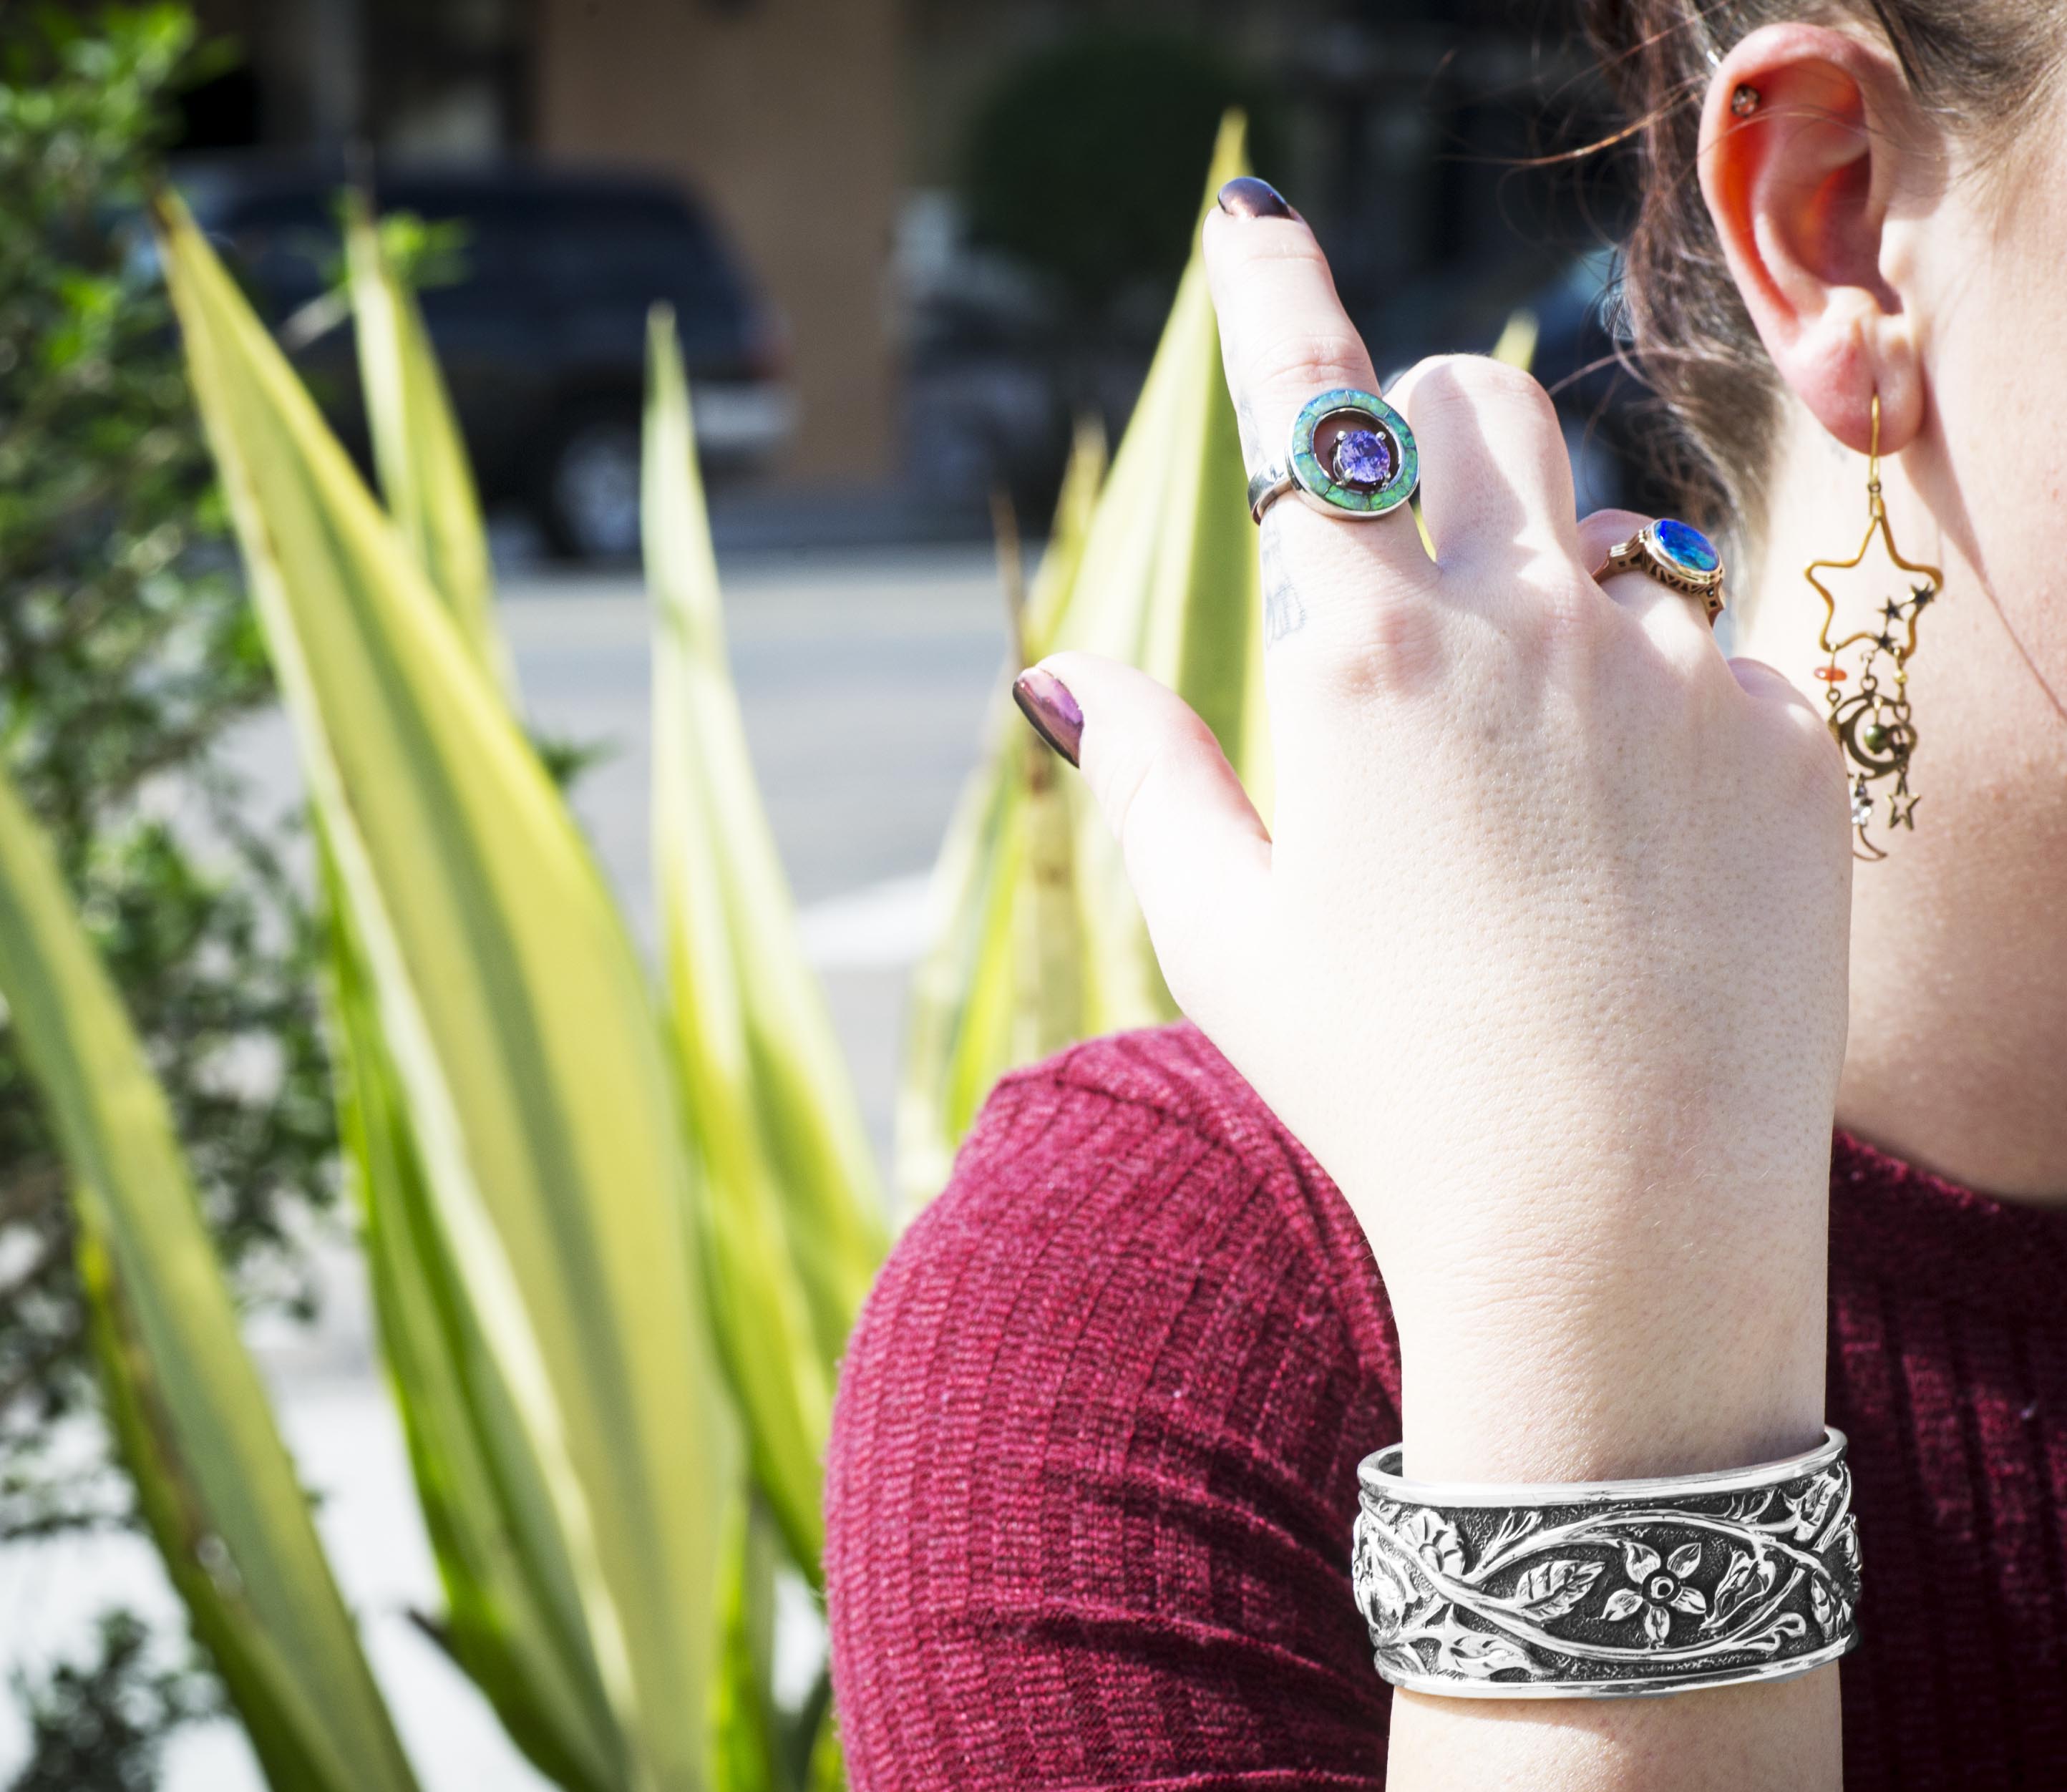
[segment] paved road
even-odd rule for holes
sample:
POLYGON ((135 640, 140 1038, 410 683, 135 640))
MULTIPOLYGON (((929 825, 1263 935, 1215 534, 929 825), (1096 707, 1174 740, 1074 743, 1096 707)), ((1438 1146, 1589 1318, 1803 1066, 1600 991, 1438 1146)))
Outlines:
MULTIPOLYGON (((997 688, 1004 650, 1003 619, 992 561, 981 552, 940 550, 834 558, 742 559, 725 567, 729 629, 750 746, 775 832, 879 1151, 887 1153, 905 973, 920 942, 923 883, 997 688)), ((410 1607, 436 1608, 437 1579, 411 1492, 400 1438, 374 1360, 363 1282, 354 1253, 334 1241, 318 1245, 327 1285, 326 1317, 314 1335, 275 1331, 257 1340, 304 1480, 319 1493, 319 1522, 428 1792, 550 1792, 509 1745, 474 1691, 406 1618, 410 1607)), ((502 616, 534 725, 611 749, 578 785, 575 806, 642 940, 652 940, 647 848, 648 669, 646 606, 633 578, 537 575, 505 579, 502 616)), ((0 1557, 0 1666, 79 1650, 94 1613, 114 1602, 168 1615, 175 1609, 154 1554, 136 1538, 102 1538, 0 1557)), ((239 1733, 220 1724, 189 1735, 167 1761, 166 1792, 262 1792, 239 1733)), ((249 729, 237 755, 271 802, 293 801, 298 787, 285 724, 275 717, 249 729)), ((0 1780, 7 1777, 22 1741, 0 1701, 0 1780)), ((793 1613, 791 1658, 808 1672, 813 1620, 793 1613)))
MULTIPOLYGON (((989 555, 951 549, 920 555, 749 562, 725 575, 731 652, 757 770, 797 896, 806 905, 929 865, 1001 664, 1005 636, 993 565, 989 555)), ((616 742, 622 750, 583 781, 576 799, 614 874, 643 884, 648 622, 643 595, 629 580, 534 579, 510 588, 502 610, 515 653, 526 708, 538 726, 616 742)))

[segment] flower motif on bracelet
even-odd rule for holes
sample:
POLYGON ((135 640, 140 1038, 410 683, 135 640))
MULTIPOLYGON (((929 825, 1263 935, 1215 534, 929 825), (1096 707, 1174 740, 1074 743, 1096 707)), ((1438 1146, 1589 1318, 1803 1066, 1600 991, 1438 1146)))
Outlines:
POLYGON ((1668 1562, 1662 1562, 1657 1551, 1633 1539, 1625 1539, 1622 1545, 1624 1570, 1632 1586, 1618 1588, 1610 1595, 1601 1615, 1610 1624, 1641 1615, 1644 1636, 1655 1647, 1668 1640, 1672 1610, 1701 1617, 1709 1610, 1705 1595, 1686 1581, 1699 1567, 1703 1549, 1698 1542, 1687 1543, 1674 1551, 1668 1562))

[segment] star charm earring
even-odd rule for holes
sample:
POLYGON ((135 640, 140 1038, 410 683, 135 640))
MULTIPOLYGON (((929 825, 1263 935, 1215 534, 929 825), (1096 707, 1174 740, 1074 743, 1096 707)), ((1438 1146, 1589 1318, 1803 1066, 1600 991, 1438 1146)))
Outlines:
POLYGON ((1915 798, 1908 793, 1908 773, 1917 739, 1907 690, 1907 665, 1916 648, 1918 617, 1943 586, 1941 568, 1905 559, 1896 544, 1888 518, 1879 473, 1880 402, 1873 396, 1868 474, 1869 522, 1858 549, 1848 559, 1813 561, 1804 568, 1804 577, 1824 602, 1825 616, 1818 640, 1826 660, 1815 674, 1825 685, 1831 729, 1854 769, 1853 815, 1859 857, 1878 861, 1887 855, 1866 833, 1873 811, 1867 783, 1892 775, 1896 780, 1887 825, 1914 829, 1915 798), (1835 596, 1818 572, 1848 570, 1862 565, 1877 535, 1895 568, 1919 576, 1907 598, 1883 601, 1878 624, 1833 640, 1837 609, 1835 596), (1859 689, 1848 697, 1838 688, 1850 680, 1850 670, 1838 663, 1840 653, 1862 643, 1867 648, 1859 666, 1859 689), (1879 675, 1883 661, 1892 669, 1892 689, 1882 687, 1879 675))

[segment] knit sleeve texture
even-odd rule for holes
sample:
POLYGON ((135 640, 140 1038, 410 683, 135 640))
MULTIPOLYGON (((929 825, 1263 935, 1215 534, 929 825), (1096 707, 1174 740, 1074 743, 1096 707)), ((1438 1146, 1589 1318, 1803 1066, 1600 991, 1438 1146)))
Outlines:
MULTIPOLYGON (((1094 1041, 1005 1079, 979 1118, 949 1186, 901 1239, 867 1306, 842 1372, 828 1464, 826 1566, 836 1705, 854 1792, 1380 1792, 1390 1696, 1374 1671, 1348 1575, 1358 1460, 1400 1436, 1397 1343, 1378 1269, 1341 1194, 1222 1055, 1183 1024, 1094 1041)), ((1864 1565, 1861 1648, 1840 1668, 1850 1792, 2067 1792, 2067 1212, 2007 1205, 1931 1176, 1838 1132, 1831 1168, 1828 1416, 1847 1433, 1864 1565)))
POLYGON ((1346 1584, 1358 1460, 1399 1435, 1394 1337, 1360 1230, 1330 1182, 1244 1088, 1204 1038, 1187 1027, 1094 1041, 1001 1083, 963 1150, 952 1181, 901 1240, 865 1310, 841 1378, 828 1481, 828 1575, 838 1709, 854 1792, 976 1792, 981 1788, 1281 1792, 1380 1792, 1387 1703, 1346 1584))

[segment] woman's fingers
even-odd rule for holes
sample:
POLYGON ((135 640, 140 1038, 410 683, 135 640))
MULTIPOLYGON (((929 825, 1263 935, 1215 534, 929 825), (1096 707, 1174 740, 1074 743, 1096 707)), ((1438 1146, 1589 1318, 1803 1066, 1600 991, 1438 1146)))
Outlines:
POLYGON ((1065 651, 1050 656, 1015 681, 1014 697, 1038 729, 1060 749, 1074 754, 1119 843, 1167 982, 1184 1012, 1209 1029, 1218 992, 1238 988, 1262 929, 1270 854, 1269 836, 1210 729, 1176 693, 1138 669, 1094 654, 1065 651))
POLYGON ((1439 563, 1446 571, 1467 566, 1484 571, 1499 560, 1576 556, 1576 514, 1569 455, 1553 404, 1542 386, 1529 372, 1481 356, 1448 355, 1422 361, 1397 381, 1390 400, 1406 417, 1419 441, 1423 465, 1422 506, 1439 563))
POLYGON ((1735 656, 1727 660, 1728 668, 1740 688, 1755 701, 1769 705, 1776 715, 1784 717, 1787 725, 1815 746, 1836 774, 1842 774, 1846 761, 1832 736, 1826 715, 1816 702, 1801 691, 1785 674, 1766 662, 1746 656, 1735 656))
MULTIPOLYGON (((1401 380, 1389 400, 1406 416, 1420 444, 1423 513, 1444 566, 1502 555, 1573 554, 1576 519, 1570 461, 1555 409, 1542 387, 1526 372, 1480 356, 1448 356, 1423 362, 1401 380)), ((1371 357, 1339 301, 1326 261, 1310 230, 1297 215, 1229 203, 1227 197, 1204 222, 1204 255, 1220 325, 1224 366, 1253 473, 1285 457, 1293 421, 1310 399, 1336 387, 1376 390, 1371 357)), ((1399 578, 1425 586, 1430 571, 1413 533, 1388 523, 1315 518, 1334 532, 1352 531, 1357 545, 1399 578)), ((1315 527, 1279 502, 1301 531, 1293 552, 1318 551, 1315 527)))
POLYGON ((1308 226, 1296 216, 1230 210, 1224 192, 1220 206, 1207 215, 1203 238, 1206 267, 1218 319, 1226 377, 1244 421, 1245 445, 1253 457, 1279 458, 1292 421, 1304 403, 1319 392, 1344 386, 1374 389, 1375 382, 1370 357, 1339 303, 1329 267, 1308 226))
MULTIPOLYGON (((1293 421, 1309 400, 1340 387, 1375 391, 1371 359, 1339 302, 1326 259, 1308 226, 1294 215, 1229 209, 1226 197, 1209 213, 1204 229, 1204 258, 1219 323, 1225 374, 1236 404, 1251 474, 1286 460, 1293 421)), ((1375 563, 1395 583, 1430 584, 1433 573, 1408 518, 1401 514, 1371 522, 1322 518, 1289 494, 1273 503, 1265 534, 1281 533, 1285 551, 1302 568, 1326 574, 1319 583, 1354 599, 1355 568, 1362 567, 1366 591, 1375 563)))
MULTIPOLYGON (((1630 538, 1653 520, 1647 515, 1626 510, 1609 509, 1594 511, 1578 522, 1578 552, 1582 563, 1590 572, 1601 567, 1612 548, 1630 538)), ((1619 575, 1603 582, 1603 588, 1618 598, 1625 598, 1635 592, 1635 583, 1624 583, 1619 575)), ((1648 584, 1639 574, 1638 582, 1648 584)))

